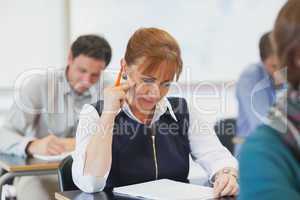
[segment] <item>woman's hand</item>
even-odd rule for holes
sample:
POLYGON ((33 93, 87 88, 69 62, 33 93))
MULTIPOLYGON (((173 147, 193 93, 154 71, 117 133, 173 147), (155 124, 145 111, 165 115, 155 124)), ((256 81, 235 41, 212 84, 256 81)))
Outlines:
POLYGON ((114 121, 115 117, 118 113, 125 98, 127 90, 131 87, 126 83, 116 87, 111 87, 105 88, 104 93, 104 104, 102 114, 99 120, 99 127, 96 133, 92 135, 87 146, 86 153, 86 158, 84 170, 84 175, 90 175, 98 177, 102 177, 109 172, 111 166, 112 158, 112 144, 114 121))
POLYGON ((105 88, 104 93, 104 101, 103 114, 116 115, 120 109, 122 104, 125 100, 126 97, 126 93, 130 87, 131 86, 127 83, 123 84, 119 85, 121 86, 109 87, 105 88))
POLYGON ((216 174, 214 185, 214 192, 217 197, 226 196, 235 196, 237 195, 239 191, 239 187, 237 181, 237 174, 236 170, 232 169, 224 169, 222 170, 216 174))

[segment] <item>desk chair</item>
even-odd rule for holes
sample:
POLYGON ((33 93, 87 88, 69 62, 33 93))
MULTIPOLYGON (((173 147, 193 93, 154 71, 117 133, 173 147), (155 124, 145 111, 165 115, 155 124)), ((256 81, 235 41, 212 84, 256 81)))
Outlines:
POLYGON ((62 160, 58 168, 58 172, 59 188, 61 192, 73 190, 78 190, 77 186, 74 183, 72 177, 72 166, 73 160, 72 156, 69 156, 62 160))
POLYGON ((226 119, 222 119, 216 122, 214 129, 216 133, 217 136, 222 144, 233 154, 234 154, 234 146, 233 139, 235 138, 236 134, 236 119, 234 118, 228 118, 226 119))

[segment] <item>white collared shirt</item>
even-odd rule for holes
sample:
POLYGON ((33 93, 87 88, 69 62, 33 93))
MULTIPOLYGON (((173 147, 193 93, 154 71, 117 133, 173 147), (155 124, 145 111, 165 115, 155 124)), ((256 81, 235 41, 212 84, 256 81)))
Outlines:
POLYGON ((77 94, 72 88, 67 78, 67 68, 47 68, 47 69, 39 71, 30 75, 18 90, 16 93, 13 104, 7 113, 4 121, 0 128, 0 153, 11 154, 27 157, 25 150, 29 142, 34 140, 37 138, 43 138, 47 136, 51 133, 59 137, 74 137, 78 118, 78 114, 82 109, 85 104, 96 102, 102 98, 103 93, 104 81, 100 80, 82 94, 77 94))
MULTIPOLYGON (((211 177, 220 170, 226 167, 238 168, 238 164, 235 158, 231 154, 220 142, 212 128, 208 129, 208 125, 201 117, 195 106, 189 104, 189 115, 190 121, 188 135, 191 151, 191 155, 194 161, 204 168, 204 169, 209 175, 211 177)), ((80 119, 76 135, 76 149, 73 155, 73 161, 72 172, 74 183, 82 190, 86 192, 97 192, 102 190, 105 186, 109 171, 107 173, 104 177, 99 177, 84 175, 84 168, 86 157, 85 159, 86 148, 92 135, 96 133, 95 129, 98 125, 99 120, 99 116, 95 108, 91 105, 85 105, 80 115, 80 119)), ((176 117, 169 101, 167 98, 164 98, 157 104, 151 124, 157 121, 168 109, 172 117, 177 121, 176 117)), ((129 117, 141 123, 132 113, 128 105, 125 104, 122 109, 129 117)))

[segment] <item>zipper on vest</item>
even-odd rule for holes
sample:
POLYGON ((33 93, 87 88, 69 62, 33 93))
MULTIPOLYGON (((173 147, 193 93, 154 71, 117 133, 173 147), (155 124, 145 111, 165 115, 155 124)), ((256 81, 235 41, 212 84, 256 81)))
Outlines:
POLYGON ((150 136, 152 137, 152 141, 153 153, 154 160, 155 170, 155 178, 157 181, 158 177, 158 170, 157 157, 156 152, 155 139, 155 135, 150 136))

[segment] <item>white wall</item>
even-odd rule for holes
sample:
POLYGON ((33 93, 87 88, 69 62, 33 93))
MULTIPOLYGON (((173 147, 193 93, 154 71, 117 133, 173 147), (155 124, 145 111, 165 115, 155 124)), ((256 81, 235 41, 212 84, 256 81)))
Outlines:
POLYGON ((126 44, 131 34, 139 27, 147 27, 152 26, 164 28, 177 38, 182 48, 184 63, 184 74, 181 80, 186 80, 192 82, 203 80, 235 80, 243 68, 250 63, 255 62, 259 59, 258 52, 258 40, 262 33, 269 31, 272 27, 276 16, 280 8, 286 0, 265 0, 261 1, 247 0, 190 0, 186 1, 180 0, 153 0, 149 1, 143 0, 132 0, 128 1, 116 0, 73 0, 70 2, 71 12, 71 38, 73 39, 81 34, 93 32, 102 34, 107 37, 113 46, 114 56, 110 68, 119 69, 119 60, 123 56, 126 44))
POLYGON ((67 1, 63 0, 51 0, 47 1, 37 0, 0 0, 0 22, 1 26, 0 47, 1 62, 0 67, 0 88, 12 88, 19 74, 27 70, 34 68, 43 68, 51 66, 64 66, 68 42, 68 28, 67 19, 65 15, 67 7, 67 1))
POLYGON ((14 84, 18 77, 24 72, 35 68, 58 67, 64 66, 67 54, 69 43, 69 23, 68 0, 51 0, 47 1, 37 0, 0 0, 0 19, 1 29, 0 40, 0 53, 1 57, 0 64, 0 124, 3 117, 8 110, 13 101, 13 92, 14 84))

